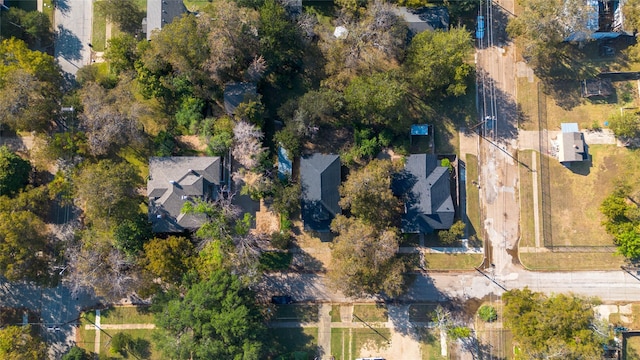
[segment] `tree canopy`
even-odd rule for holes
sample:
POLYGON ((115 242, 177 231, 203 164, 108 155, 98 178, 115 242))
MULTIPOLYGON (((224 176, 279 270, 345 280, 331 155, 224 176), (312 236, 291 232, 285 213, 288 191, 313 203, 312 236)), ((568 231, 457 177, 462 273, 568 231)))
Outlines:
POLYGON ((11 281, 25 280, 42 281, 48 273, 47 266, 47 245, 46 228, 44 222, 30 211, 11 211, 13 212, 0 213, 0 273, 11 281))
POLYGON ((47 359, 47 349, 44 341, 33 333, 31 326, 8 326, 0 330, 0 358, 6 359, 23 360, 42 360, 47 359))
POLYGON ((562 49, 559 45, 568 39, 572 39, 576 41, 587 41, 592 33, 587 27, 591 9, 586 2, 579 0, 518 0, 522 10, 517 17, 510 17, 507 29, 508 34, 513 37, 521 37, 524 41, 523 56, 534 66, 540 68, 549 67, 562 58, 561 53, 562 49))
POLYGON ((263 344, 266 333, 261 316, 254 302, 254 294, 243 286, 237 277, 225 271, 221 270, 212 272, 209 278, 190 286, 183 298, 176 298, 161 306, 161 311, 157 313, 156 322, 161 331, 156 343, 166 357, 176 359, 219 359, 256 360, 261 359, 266 349, 263 344))
POLYGON ((29 162, 23 159, 18 155, 11 151, 5 146, 0 146, 0 195, 13 195, 28 184, 29 179, 32 168, 29 162))
POLYGON ((595 320, 592 304, 589 300, 572 295, 557 294, 548 297, 540 293, 535 293, 526 288, 522 290, 512 290, 505 293, 502 298, 505 304, 503 313, 505 325, 512 331, 525 359, 537 359, 555 357, 578 359, 583 358, 599 358, 602 353, 603 339, 591 328, 595 320))
POLYGON ((413 38, 407 52, 406 71, 413 86, 420 89, 426 94, 435 96, 446 95, 460 96, 466 93, 468 78, 474 67, 468 62, 473 50, 470 33, 463 27, 461 28, 453 28, 448 31, 425 31, 420 33, 413 38))
POLYGON ((405 282, 404 273, 407 267, 396 255, 399 245, 397 230, 389 229, 379 230, 357 218, 349 218, 339 215, 334 220, 331 226, 332 230, 338 234, 333 241, 332 256, 332 265, 328 275, 334 286, 348 296, 374 295, 378 294, 393 297, 400 295, 404 290, 405 282))
POLYGON ((94 164, 89 164, 80 170, 74 178, 75 192, 79 206, 83 209, 86 216, 86 222, 106 228, 116 225, 120 221, 132 217, 139 211, 135 200, 135 187, 140 181, 135 169, 128 162, 116 163, 111 160, 101 160, 94 164))
POLYGON ((609 128, 613 131, 616 136, 624 138, 631 139, 638 137, 640 134, 640 117, 638 113, 630 111, 626 111, 621 113, 616 112, 612 114, 609 118, 609 128))
POLYGON ((146 13, 139 9, 136 2, 128 0, 101 0, 95 2, 95 6, 98 13, 117 25, 121 31, 132 34, 140 33, 142 29, 142 21, 146 13))
POLYGON ((196 250, 193 244, 187 238, 179 236, 170 236, 165 239, 155 238, 144 245, 145 257, 145 268, 155 276, 170 284, 179 284, 186 273, 194 267, 195 258, 194 257, 196 250))
POLYGON ((60 87, 62 83, 61 72, 54 58, 42 52, 29 50, 26 43, 15 38, 0 41, 0 89, 4 95, 0 99, 0 123, 5 124, 16 130, 39 131, 47 129, 52 125, 52 116, 58 112, 58 101, 60 97, 60 87))
POLYGON ((396 170, 390 160, 373 160, 363 168, 350 172, 349 176, 345 182, 340 186, 340 194, 341 196, 340 205, 344 210, 349 210, 352 215, 377 228, 384 228, 393 225, 400 218, 401 202, 393 193, 391 187, 392 175, 396 170))
POLYGON ((615 244, 618 246, 618 252, 628 259, 633 260, 640 258, 640 210, 631 196, 631 189, 624 184, 619 184, 611 194, 607 196, 601 205, 600 210, 606 218, 603 223, 607 232, 613 236, 615 244))

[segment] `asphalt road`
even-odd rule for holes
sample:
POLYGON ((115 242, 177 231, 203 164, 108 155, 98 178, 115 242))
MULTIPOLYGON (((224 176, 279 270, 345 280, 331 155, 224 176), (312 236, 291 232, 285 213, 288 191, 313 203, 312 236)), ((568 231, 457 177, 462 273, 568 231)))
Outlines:
POLYGON ((51 346, 50 351, 53 355, 60 354, 67 348, 66 344, 71 340, 72 329, 73 325, 77 320, 82 309, 95 306, 99 301, 92 293, 82 292, 73 296, 68 288, 61 286, 53 288, 44 288, 29 284, 7 282, 4 278, 0 278, 0 305, 6 307, 27 308, 40 315, 40 320, 31 326, 41 327, 43 336, 51 346))
POLYGON ((66 72, 75 75, 78 69, 85 65, 90 64, 91 58, 91 54, 89 44, 91 41, 92 17, 92 0, 56 0, 55 19, 55 27, 57 32, 57 36, 55 48, 55 56, 58 60, 62 69, 66 72))

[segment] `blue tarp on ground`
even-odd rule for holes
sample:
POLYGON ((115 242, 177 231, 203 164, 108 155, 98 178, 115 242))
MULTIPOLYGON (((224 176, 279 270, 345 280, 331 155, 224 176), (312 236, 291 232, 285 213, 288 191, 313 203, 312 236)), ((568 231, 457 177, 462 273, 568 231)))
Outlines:
POLYGON ((561 127, 562 133, 570 133, 579 132, 579 128, 577 123, 561 123, 561 127))
POLYGON ((292 162, 289 158, 287 150, 282 147, 278 147, 277 154, 278 152, 278 174, 281 179, 291 178, 292 173, 292 162))
POLYGON ((427 135, 429 134, 428 130, 429 126, 428 124, 415 124, 411 126, 411 135, 427 135))

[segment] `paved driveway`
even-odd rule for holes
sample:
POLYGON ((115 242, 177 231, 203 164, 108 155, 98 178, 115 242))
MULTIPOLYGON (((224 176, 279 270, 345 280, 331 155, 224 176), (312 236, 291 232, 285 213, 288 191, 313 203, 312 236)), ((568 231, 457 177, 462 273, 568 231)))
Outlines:
POLYGON ((55 12, 55 27, 57 31, 57 37, 55 47, 55 56, 58 60, 63 70, 68 73, 75 75, 78 69, 90 63, 91 59, 91 54, 89 44, 91 41, 92 17, 92 0, 57 0, 55 12))

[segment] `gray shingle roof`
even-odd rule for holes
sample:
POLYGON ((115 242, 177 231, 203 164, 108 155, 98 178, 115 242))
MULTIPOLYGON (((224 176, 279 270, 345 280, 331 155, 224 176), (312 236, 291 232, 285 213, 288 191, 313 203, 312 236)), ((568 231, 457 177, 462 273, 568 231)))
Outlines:
POLYGON ((150 40, 153 30, 159 29, 172 22, 175 18, 180 16, 187 11, 187 10, 182 0, 147 0, 146 32, 147 40, 150 40))
POLYGON ((412 9, 404 7, 399 7, 395 9, 396 14, 404 19, 410 30, 414 35, 424 31, 442 30, 447 31, 449 27, 449 14, 446 7, 424 7, 416 9, 412 9))
POLYGON ((255 83, 245 82, 240 82, 238 83, 231 83, 226 85, 224 89, 224 104, 225 110, 228 115, 234 115, 236 109, 239 104, 243 102, 249 97, 253 96, 257 96, 257 86, 255 83))
POLYGON ((449 229, 453 223, 455 211, 451 195, 450 173, 447 167, 439 166, 437 156, 429 154, 415 154, 409 156, 405 164, 405 168, 394 180, 394 191, 405 198, 405 213, 402 219, 402 231, 406 233, 430 233, 436 230, 449 229))
POLYGON ((186 215, 181 213, 182 206, 187 201, 194 198, 210 199, 216 196, 222 179, 221 162, 220 157, 151 157, 149 167, 149 177, 147 185, 147 192, 149 199, 149 220, 152 224, 153 231, 170 233, 196 229, 205 221, 204 217, 197 215, 186 215))
POLYGON ((305 229, 321 232, 326 232, 330 231, 330 223, 336 215, 342 213, 339 204, 339 186, 341 182, 341 165, 338 155, 327 155, 316 153, 309 156, 302 157, 300 164, 300 173, 302 189, 302 218, 304 223, 305 229))
POLYGON ((563 163, 568 162, 583 161, 587 158, 585 148, 585 144, 583 134, 580 132, 562 132, 559 136, 559 149, 558 156, 559 162, 563 163))

